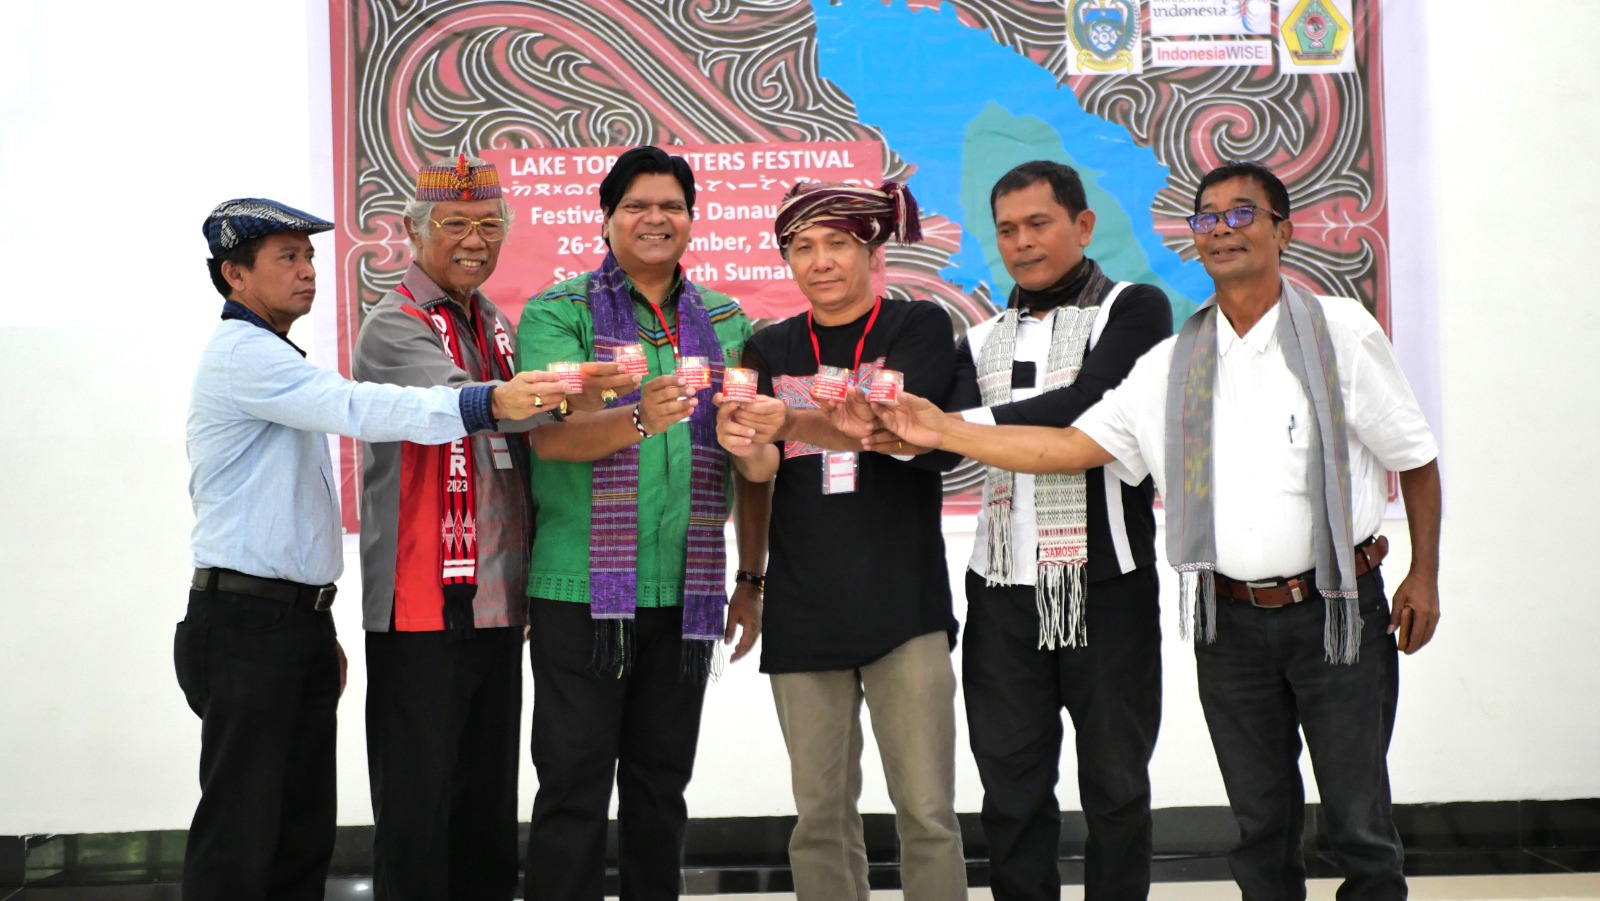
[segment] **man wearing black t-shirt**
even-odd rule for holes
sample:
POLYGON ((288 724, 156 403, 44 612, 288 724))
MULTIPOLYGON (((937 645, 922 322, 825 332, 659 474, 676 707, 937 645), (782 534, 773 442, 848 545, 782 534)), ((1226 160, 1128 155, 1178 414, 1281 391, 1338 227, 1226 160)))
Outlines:
POLYGON ((905 897, 914 901, 950 901, 966 897, 965 861, 954 805, 954 674, 949 655, 956 630, 940 525, 943 472, 957 461, 952 455, 888 446, 890 453, 860 452, 877 422, 861 391, 883 369, 903 373, 905 389, 936 400, 948 396, 954 383, 956 357, 950 318, 937 304, 876 298, 870 282, 879 246, 889 239, 920 240, 915 202, 901 184, 885 184, 881 190, 810 182, 787 196, 774 223, 780 246, 812 309, 757 333, 745 347, 744 363, 759 373, 762 397, 744 404, 721 401, 718 436, 744 477, 755 482, 774 481, 761 667, 769 675, 788 751, 798 820, 788 848, 799 901, 835 901, 868 897, 867 864, 858 800, 861 789, 862 701, 866 701, 896 813, 905 897), (824 365, 848 371, 843 402, 816 401, 816 374, 824 365))
MULTIPOLYGON (((1152 847, 1148 766, 1158 731, 1161 703, 1161 664, 1151 479, 1132 487, 1096 468, 1082 474, 1031 476, 989 467, 966 584, 968 610, 962 672, 970 742, 985 790, 981 819, 989 847, 991 884, 996 901, 1037 901, 1060 898, 1058 781, 1065 708, 1074 721, 1080 798, 1088 829, 1083 888, 1087 900, 1148 898, 1152 847)), ((996 183, 990 195, 998 248, 1016 286, 1003 313, 972 328, 960 347, 961 371, 954 406, 967 421, 1064 427, 1124 379, 1140 356, 1172 333, 1172 312, 1165 294, 1154 286, 1111 281, 1085 253, 1096 223, 1077 172, 1057 162, 1035 161, 1016 166, 996 183)))

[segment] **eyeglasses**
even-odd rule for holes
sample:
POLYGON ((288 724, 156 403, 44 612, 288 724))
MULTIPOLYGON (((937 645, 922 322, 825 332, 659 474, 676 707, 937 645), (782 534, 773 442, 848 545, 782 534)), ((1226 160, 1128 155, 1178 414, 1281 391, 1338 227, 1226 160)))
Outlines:
POLYGON ((1219 221, 1225 222, 1228 227, 1235 229, 1244 227, 1253 223, 1257 211, 1265 213, 1275 221, 1285 218, 1270 210, 1252 205, 1246 205, 1227 210, 1220 213, 1204 212, 1187 217, 1186 221, 1194 234, 1208 234, 1214 231, 1219 221))
POLYGON ((430 220, 443 236, 452 240, 464 240, 475 228, 485 241, 495 243, 504 240, 507 232, 506 219, 495 217, 474 220, 464 217, 448 217, 442 220, 430 220))

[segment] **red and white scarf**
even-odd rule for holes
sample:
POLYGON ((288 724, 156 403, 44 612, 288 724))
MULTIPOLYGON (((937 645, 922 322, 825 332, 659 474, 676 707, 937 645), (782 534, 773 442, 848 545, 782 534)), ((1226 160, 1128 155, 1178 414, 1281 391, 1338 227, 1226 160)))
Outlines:
MULTIPOLYGON (((473 603, 477 586, 477 558, 476 471, 473 461, 473 437, 469 435, 440 447, 441 521, 439 525, 441 573, 445 628, 454 634, 470 633, 474 628, 473 603)), ((471 373, 474 378, 511 380, 514 369, 514 341, 498 317, 486 316, 494 322, 494 353, 489 352, 482 327, 470 329, 470 338, 476 342, 481 371, 474 373, 467 368, 460 340, 461 335, 448 308, 451 302, 447 298, 424 309, 427 319, 456 367, 471 373)), ((508 452, 502 440, 499 446, 493 444, 495 436, 490 436, 494 453, 508 452)), ((398 290, 414 303, 415 299, 402 285, 398 290)), ((478 320, 486 318, 480 308, 478 320)))

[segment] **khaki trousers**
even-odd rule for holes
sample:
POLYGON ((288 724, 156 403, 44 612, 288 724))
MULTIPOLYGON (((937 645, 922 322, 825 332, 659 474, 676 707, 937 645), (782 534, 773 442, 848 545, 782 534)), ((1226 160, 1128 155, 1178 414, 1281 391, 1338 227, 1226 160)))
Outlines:
POLYGON ((910 640, 876 662, 857 669, 772 675, 771 681, 778 717, 790 756, 792 784, 798 818, 788 849, 798 901, 867 901, 869 896, 867 856, 858 802, 862 787, 863 730, 860 713, 863 699, 869 711, 896 817, 904 897, 909 901, 949 901, 966 898, 966 870, 960 830, 954 810, 955 680, 946 633, 939 631, 910 640))

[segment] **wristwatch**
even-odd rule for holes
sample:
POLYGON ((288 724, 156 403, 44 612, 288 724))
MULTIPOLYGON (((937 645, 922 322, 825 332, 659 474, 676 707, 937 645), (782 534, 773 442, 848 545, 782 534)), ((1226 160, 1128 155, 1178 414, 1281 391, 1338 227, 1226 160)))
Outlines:
POLYGON ((735 583, 744 583, 753 585, 760 592, 764 592, 765 576, 760 574, 742 570, 737 570, 735 578, 735 583))

